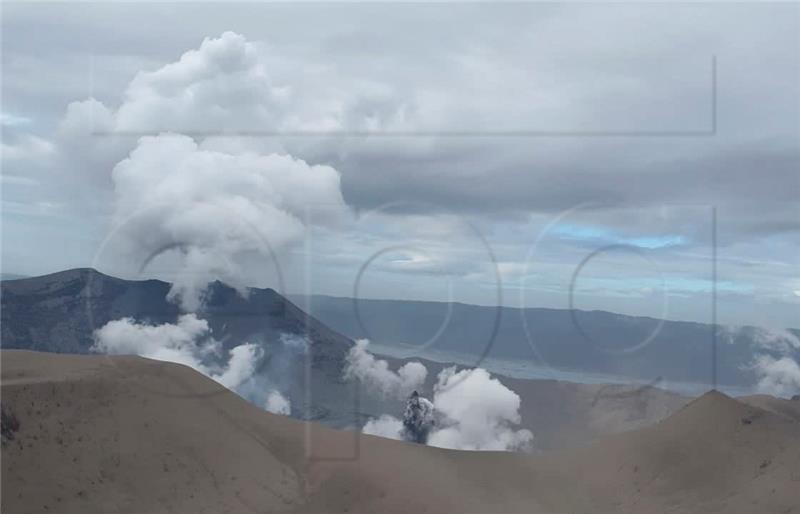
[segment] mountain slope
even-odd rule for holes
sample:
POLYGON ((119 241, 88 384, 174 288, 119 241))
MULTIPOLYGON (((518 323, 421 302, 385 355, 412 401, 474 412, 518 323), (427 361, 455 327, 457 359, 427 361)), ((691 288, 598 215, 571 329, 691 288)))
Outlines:
POLYGON ((656 426, 600 439, 588 448, 539 456, 485 452, 449 451, 331 430, 260 411, 189 368, 132 357, 78 356, 2 351, 2 406, 14 414, 20 427, 2 447, 2 512, 134 512, 138 513, 183 512, 417 512, 634 513, 785 513, 800 505, 800 424, 711 392, 656 426))
MULTIPOLYGON (((85 268, 65 271, 43 276, 2 282, 2 347, 70 353, 87 353, 93 343, 92 332, 112 320, 127 317, 156 324, 175 321, 180 312, 177 306, 166 298, 171 284, 157 280, 130 281, 109 276, 92 269, 85 268)), ((199 316, 207 320, 215 333, 224 333, 223 345, 228 340, 234 346, 244 340, 268 342, 285 333, 308 336, 312 343, 320 343, 336 351, 330 356, 343 355, 351 344, 349 340, 320 323, 273 290, 253 288, 246 299, 226 285, 216 282, 210 286, 205 304, 199 316)))
POLYGON ((796 397, 792 400, 788 400, 780 398, 776 398, 768 395, 760 395, 744 396, 737 399, 742 402, 783 417, 800 423, 800 398, 796 397))

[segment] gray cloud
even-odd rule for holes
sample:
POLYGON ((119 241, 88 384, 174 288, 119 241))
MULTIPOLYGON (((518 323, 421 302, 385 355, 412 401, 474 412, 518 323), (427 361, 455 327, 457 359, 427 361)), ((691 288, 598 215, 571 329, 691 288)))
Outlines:
MULTIPOLYGON (((462 299, 486 302, 489 259, 477 258, 473 240, 421 233, 421 226, 438 223, 443 216, 464 216, 486 234, 499 260, 518 270, 541 230, 566 210, 585 205, 564 220, 573 225, 600 228, 628 241, 681 236, 681 246, 651 250, 682 280, 707 280, 710 249, 710 208, 717 208, 720 276, 738 285, 727 307, 733 319, 762 301, 777 302, 769 311, 789 313, 795 305, 798 230, 800 78, 796 4, 581 5, 507 4, 411 5, 361 4, 251 4, 234 7, 137 4, 102 5, 88 13, 76 5, 4 5, 3 30, 4 110, 31 122, 4 128, 3 173, 25 180, 4 182, 4 255, 17 262, 35 234, 50 242, 59 237, 21 214, 48 204, 50 216, 73 216, 97 232, 113 210, 111 169, 137 145, 137 135, 76 139, 63 131, 66 105, 94 96, 112 116, 108 131, 323 130, 455 132, 525 130, 540 132, 537 137, 385 137, 244 137, 196 138, 205 150, 233 155, 283 153, 340 171, 343 200, 359 215, 390 202, 407 202, 395 215, 416 214, 416 223, 350 227, 352 231, 322 237, 328 245, 314 264, 344 266, 398 241, 416 243, 476 287, 462 299), (214 63, 234 63, 237 72, 180 81, 179 93, 164 91, 165 67, 228 29, 242 35, 240 51, 214 63), (710 129, 710 63, 715 54, 718 65, 717 132, 699 137, 679 132, 710 129), (607 131, 677 131, 672 137, 603 137, 607 131), (190 89, 199 93, 179 110, 175 99, 190 89)), ((603 240, 547 235, 538 248, 550 268, 568 278, 575 264, 603 240)), ((90 243, 77 247, 70 262, 88 262, 96 250, 90 243)), ((329 288, 346 295, 353 284, 339 276, 324 279, 329 288)), ((396 264, 375 266, 382 274, 419 272, 396 264)), ((699 304, 690 302, 681 312, 691 313, 699 304)), ((38 266, 64 267, 52 260, 38 266)), ((698 302, 706 293, 688 292, 698 302)), ((424 290, 421 281, 408 288, 424 290)))

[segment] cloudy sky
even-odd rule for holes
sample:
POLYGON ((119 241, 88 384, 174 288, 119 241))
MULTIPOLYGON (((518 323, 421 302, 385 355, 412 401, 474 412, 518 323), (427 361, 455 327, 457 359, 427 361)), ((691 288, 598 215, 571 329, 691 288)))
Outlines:
POLYGON ((800 94, 800 4, 433 4, 366 3, 221 5, 208 3, 2 4, 2 272, 33 275, 82 265, 129 278, 156 276, 176 281, 172 296, 188 310, 196 309, 206 281, 219 278, 235 285, 271 286, 285 292, 463 301, 477 304, 591 309, 710 322, 714 288, 720 322, 795 327, 800 299, 800 94))

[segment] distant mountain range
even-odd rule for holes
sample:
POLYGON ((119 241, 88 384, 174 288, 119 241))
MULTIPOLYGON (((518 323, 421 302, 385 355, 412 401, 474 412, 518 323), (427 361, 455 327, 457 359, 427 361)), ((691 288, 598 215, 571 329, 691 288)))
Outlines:
POLYGON ((28 276, 26 275, 17 274, 13 273, 0 273, 0 280, 15 280, 24 278, 28 278, 28 276))
MULTIPOLYGON (((711 385, 716 372, 717 384, 744 387, 752 386, 756 380, 750 367, 765 332, 752 326, 734 330, 708 324, 629 316, 601 311, 570 311, 566 309, 493 307, 423 301, 361 299, 354 303, 352 298, 317 296, 291 296, 314 317, 333 329, 354 339, 367 338, 384 345, 418 348, 422 355, 438 352, 471 356, 475 362, 480 356, 517 361, 528 361, 535 365, 560 369, 621 376, 647 381, 663 380, 675 382, 688 382, 711 385)), ((800 330, 788 330, 798 336, 800 330)))
MULTIPOLYGON (((711 384, 715 372, 718 384, 751 387, 755 379, 749 367, 762 335, 752 326, 734 332, 707 324, 628 316, 600 311, 571 311, 565 309, 492 307, 424 301, 352 299, 326 296, 290 296, 290 301, 271 289, 252 288, 246 299, 219 281, 210 286, 205 307, 200 314, 227 348, 249 341, 268 345, 284 333, 307 337, 313 348, 313 366, 318 371, 340 375, 343 359, 354 339, 367 338, 378 344, 402 346, 407 349, 470 356, 477 362, 480 356, 526 362, 556 369, 614 375, 649 381, 656 379, 711 384)), ((157 280, 131 281, 112 277, 91 269, 74 269, 44 276, 2 281, 2 347, 72 353, 87 353, 92 345, 94 330, 117 318, 131 317, 140 322, 160 323, 174 322, 180 311, 166 296, 171 284, 157 280)))

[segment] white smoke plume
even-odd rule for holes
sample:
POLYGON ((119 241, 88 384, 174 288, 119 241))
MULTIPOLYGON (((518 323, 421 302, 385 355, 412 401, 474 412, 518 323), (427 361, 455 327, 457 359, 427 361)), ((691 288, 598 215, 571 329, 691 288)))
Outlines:
POLYGON ((225 364, 221 365, 214 363, 224 359, 221 344, 211 336, 208 323, 194 314, 187 314, 179 317, 176 324, 151 325, 144 323, 138 323, 129 317, 111 321, 95 331, 92 351, 111 354, 132 354, 154 359, 184 364, 208 376, 228 388, 234 389, 238 387, 252 376, 261 355, 260 349, 254 344, 246 343, 229 350, 225 364))
POLYGON ((387 361, 377 359, 367 351, 368 341, 360 340, 351 350, 347 360, 345 377, 360 379, 385 396, 397 396, 400 391, 413 390, 408 399, 403 420, 386 414, 368 421, 362 429, 362 433, 401 440, 407 440, 444 448, 468 450, 524 451, 530 448, 534 436, 529 430, 513 428, 521 422, 519 396, 482 368, 456 370, 455 366, 442 370, 437 378, 432 402, 416 394, 427 375, 427 369, 420 363, 408 363, 396 373, 389 370, 387 361), (415 364, 413 371, 400 372, 411 364, 415 364), (404 381, 403 377, 417 377, 404 381))
POLYGON ((364 426, 362 430, 363 434, 373 435, 381 437, 399 440, 403 440, 403 425, 402 421, 393 416, 384 414, 377 418, 369 420, 364 426))
POLYGON ((63 125, 86 123, 89 119, 95 129, 126 133, 188 132, 224 136, 227 132, 272 133, 288 130, 376 130, 402 122, 407 111, 406 100, 402 100, 389 84, 337 74, 335 66, 322 69, 301 68, 303 73, 275 74, 279 71, 290 71, 279 65, 284 57, 271 54, 268 47, 261 42, 247 40, 243 35, 228 31, 216 37, 206 37, 196 49, 188 50, 174 61, 152 70, 141 70, 127 86, 117 109, 112 109, 93 99, 72 103, 73 109, 87 109, 86 104, 94 103, 92 118, 68 116, 63 125))
MULTIPOLYGON (((406 118, 411 100, 388 83, 340 73, 335 66, 313 67, 286 67, 284 56, 274 54, 264 42, 247 40, 243 35, 228 31, 216 37, 206 37, 198 46, 157 67, 140 70, 108 106, 94 97, 70 103, 51 140, 39 139, 32 144, 3 146, 4 154, 39 155, 47 159, 42 168, 56 168, 67 176, 80 176, 89 180, 79 180, 75 193, 89 189, 83 199, 89 202, 105 201, 111 181, 108 172, 136 146, 138 136, 166 133, 189 134, 207 150, 216 150, 227 154, 292 155, 316 162, 326 162, 354 144, 340 137, 299 138, 285 137, 230 137, 238 133, 275 135, 285 131, 327 131, 409 129, 416 125, 406 118), (96 137, 99 135, 137 136, 133 137, 96 137)), ((413 142, 405 151, 419 144, 413 142)))
POLYGON ((276 414, 285 415, 287 416, 291 414, 291 403, 289 399, 284 396, 277 390, 273 390, 268 394, 264 408, 269 412, 276 414))
POLYGON ((261 350, 254 344, 246 343, 235 347, 229 351, 229 358, 221 374, 212 377, 226 387, 230 389, 236 389, 249 380, 255 374, 257 363, 261 355, 261 350))
POLYGON ((389 369, 387 361, 375 358, 367 349, 369 344, 369 340, 363 339, 357 341, 347 354, 344 372, 345 379, 358 379, 368 387, 376 390, 385 397, 405 398, 413 391, 422 387, 427 377, 427 368, 419 362, 408 362, 395 372, 389 369))
POLYGON ((756 358, 754 365, 754 369, 759 379, 757 387, 760 392, 772 395, 778 397, 791 397, 800 393, 800 364, 792 358, 788 357, 775 358, 768 355, 761 355, 756 358))
POLYGON ((793 333, 788 330, 782 329, 774 329, 762 327, 752 327, 750 332, 753 341, 763 349, 783 353, 790 353, 796 350, 800 350, 800 339, 793 333))
MULTIPOLYGON (((168 251, 166 270, 178 270, 170 295, 187 313, 199 310, 207 284, 217 278, 246 293, 242 263, 282 256, 288 247, 300 241, 311 226, 336 226, 350 215, 342 197, 339 172, 327 165, 309 164, 298 155, 319 164, 327 161, 312 152, 291 151, 280 138, 230 138, 225 132, 303 130, 315 127, 344 130, 360 125, 375 112, 372 90, 346 83, 308 90, 285 82, 305 75, 277 80, 271 75, 268 47, 230 31, 208 39, 171 62, 151 70, 141 70, 130 82, 113 108, 93 98, 70 103, 54 137, 52 169, 67 167, 67 175, 91 172, 76 193, 88 196, 87 202, 111 202, 114 218, 113 242, 107 250, 131 261, 116 263, 130 273, 161 252, 168 251), (137 135, 133 137, 96 137, 100 134, 137 135), (321 93, 330 89, 330 99, 321 93)), ((393 108, 384 113, 392 119, 393 108)))
POLYGON ((130 155, 115 166, 113 172, 117 236, 130 245, 132 258, 141 263, 161 251, 172 250, 180 253, 183 262, 170 292, 170 298, 179 301, 185 311, 194 311, 201 307, 203 292, 210 281, 220 279, 245 292, 245 280, 239 274, 238 260, 248 252, 268 257, 303 239, 307 219, 333 224, 345 214, 346 208, 341 195, 339 172, 328 166, 312 165, 285 155, 232 154, 204 149, 190 137, 177 135, 161 135, 156 137, 143 137, 130 155))
POLYGON ((800 365, 797 359, 800 352, 800 339, 793 333, 788 330, 776 329, 761 327, 729 327, 722 332, 732 341, 740 335, 753 342, 755 346, 755 355, 750 368, 755 374, 757 381, 756 388, 758 392, 779 397, 791 397, 800 393, 800 365))
POLYGON ((525 450, 529 448, 534 435, 527 429, 515 430, 511 427, 521 422, 519 411, 521 398, 482 368, 466 369, 457 372, 455 367, 444 369, 439 375, 434 390, 433 406, 442 416, 439 426, 429 435, 428 444, 439 447, 455 449, 476 450, 525 450))
MULTIPOLYGON (((230 138, 228 133, 290 130, 318 124, 321 116, 337 126, 359 121, 352 113, 366 102, 364 94, 349 88, 352 101, 342 102, 340 97, 325 99, 311 91, 305 94, 272 74, 267 46, 229 31, 216 38, 205 38, 198 48, 187 51, 173 62, 137 74, 112 108, 93 98, 70 104, 57 132, 55 146, 61 159, 75 154, 71 168, 95 170, 99 186, 111 195, 94 195, 112 200, 114 216, 113 242, 123 244, 115 251, 128 257, 137 270, 164 252, 167 268, 176 271, 168 298, 180 304, 185 313, 201 310, 208 284, 217 278, 236 288, 243 295, 247 293, 243 263, 278 257, 303 238, 312 226, 334 227, 350 214, 341 194, 340 174, 330 166, 311 164, 292 156, 280 138, 230 138), (134 135, 138 138, 112 137, 98 144, 97 134, 134 135), (298 110, 310 97, 320 100, 311 110, 298 110)), ((238 390, 260 405, 267 403, 263 391, 276 387, 271 404, 286 411, 288 401, 281 391, 290 390, 282 371, 303 349, 284 337, 269 356, 254 345, 243 344, 225 355, 207 331, 209 326, 195 316, 156 327, 121 320, 98 331, 97 350, 132 352, 187 364, 238 390), (128 340, 123 345, 114 334, 127 331, 128 340), (179 342, 163 335, 182 331, 179 342), (135 342, 146 333, 156 341, 135 342), (251 380, 258 362, 261 373, 251 380)))
POLYGON ((299 335, 287 333, 281 333, 277 341, 273 342, 265 348, 263 359, 259 365, 259 374, 237 392, 250 399, 254 404, 263 406, 265 410, 277 414, 288 415, 292 414, 292 403, 289 395, 301 372, 299 366, 303 366, 310 344, 307 338, 299 335), (265 398, 264 391, 269 391, 265 398))
MULTIPOLYGON (((255 389, 261 385, 254 382, 257 377, 257 369, 264 352, 256 345, 249 343, 238 345, 224 354, 221 343, 213 338, 207 321, 199 318, 194 314, 186 314, 179 317, 175 324, 167 323, 156 325, 138 323, 130 318, 115 319, 94 332, 93 352, 111 354, 131 354, 153 359, 184 364, 215 380, 224 386, 248 397, 257 396, 255 389)), ((290 401, 276 390, 271 390, 267 396, 265 407, 272 412, 288 415, 291 411, 290 401)))

